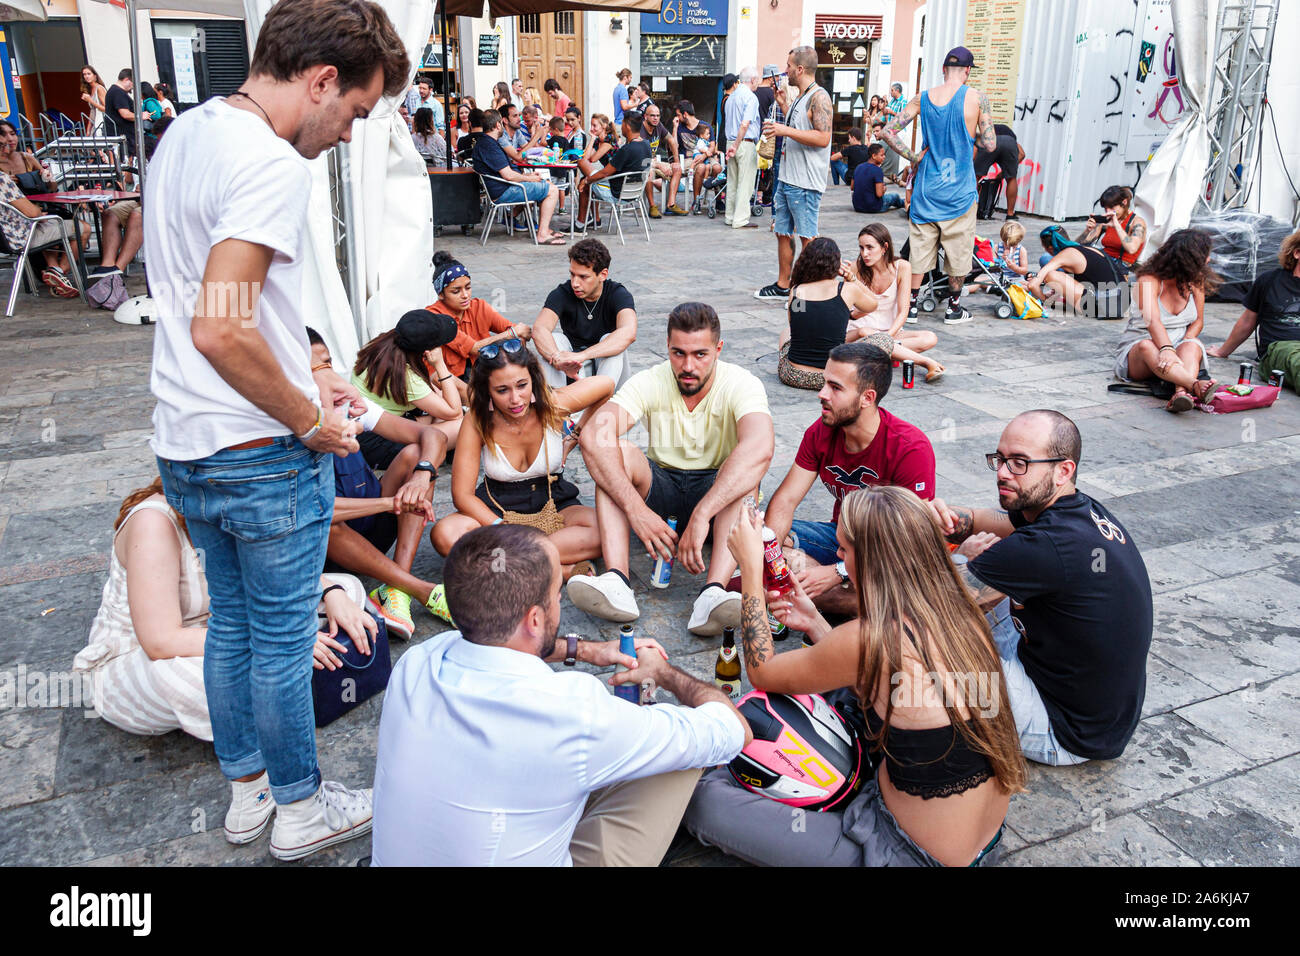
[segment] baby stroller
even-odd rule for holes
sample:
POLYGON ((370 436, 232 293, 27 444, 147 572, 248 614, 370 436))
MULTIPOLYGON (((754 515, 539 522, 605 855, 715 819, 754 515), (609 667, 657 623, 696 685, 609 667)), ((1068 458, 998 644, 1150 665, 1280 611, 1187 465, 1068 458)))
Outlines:
MULTIPOLYGON (((726 167, 716 176, 703 181, 701 196, 691 213, 698 215, 701 206, 711 220, 720 211, 725 213, 726 193, 726 167)), ((761 174, 756 178, 754 195, 750 197, 750 212, 752 217, 759 218, 770 203, 765 204, 758 201, 758 194, 762 178, 761 174)))
MULTIPOLYGON (((944 269, 947 259, 941 246, 937 251, 936 266, 924 275, 917 296, 917 305, 920 311, 931 313, 935 311, 940 301, 949 297, 950 289, 949 279, 944 269)), ((899 258, 906 260, 910 258, 910 239, 901 247, 899 258)))
POLYGON ((984 280, 988 285, 988 293, 997 296, 1000 300, 993 312, 998 319, 1033 316, 1036 308, 1038 316, 1043 312, 1042 303, 1019 287, 1024 296, 1023 308, 1016 308, 1012 302, 1011 287, 1020 285, 1005 278, 1004 272, 1011 272, 1004 261, 996 255, 993 244, 990 240, 976 238, 973 257, 974 269, 967 278, 967 282, 984 280))

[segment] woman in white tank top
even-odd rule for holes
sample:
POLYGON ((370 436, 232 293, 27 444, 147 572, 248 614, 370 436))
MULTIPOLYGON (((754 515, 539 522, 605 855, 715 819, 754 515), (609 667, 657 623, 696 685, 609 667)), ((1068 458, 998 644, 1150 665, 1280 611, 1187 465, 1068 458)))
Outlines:
POLYGON ((1192 409, 1196 401, 1207 402, 1218 388, 1216 381, 1197 378, 1205 361, 1205 348, 1196 337, 1203 327, 1205 295, 1217 287, 1219 280, 1208 264, 1213 241, 1208 233, 1195 229, 1182 229, 1170 236, 1150 260, 1137 268, 1139 278, 1130 307, 1127 325, 1115 347, 1114 375, 1123 382, 1138 382, 1158 378, 1173 384, 1176 391, 1165 407, 1173 413, 1192 409))
POLYGON ((559 552, 566 580, 577 564, 588 563, 601 553, 600 540, 594 508, 579 504, 577 488, 563 476, 564 459, 576 440, 576 430, 569 439, 564 436, 565 417, 582 412, 577 429, 614 393, 614 381, 606 376, 591 376, 555 390, 546 383, 539 361, 518 338, 483 347, 473 367, 469 387, 469 413, 463 421, 452 468, 452 498, 457 511, 438 520, 431 532, 431 542, 444 557, 459 538, 475 528, 497 523, 506 512, 532 516, 541 513, 552 502, 564 525, 549 536, 559 552), (485 477, 476 489, 481 465, 485 477))
MULTIPOLYGON (((167 505, 159 478, 149 486, 132 492, 124 501, 115 529, 108 576, 87 645, 75 656, 73 670, 91 676, 96 711, 108 722, 133 734, 158 735, 178 728, 202 740, 213 740, 203 678, 203 657, 209 606, 207 588, 199 556, 190 541, 182 519, 167 505)), ((321 588, 340 583, 345 591, 331 591, 322 602, 334 634, 340 628, 355 636, 375 630, 371 618, 362 609, 366 596, 361 582, 350 575, 323 575, 321 588)), ((344 648, 328 634, 320 634, 313 652, 316 669, 340 666, 333 652, 344 648)))
POLYGON ((946 370, 941 363, 920 353, 935 347, 938 340, 934 332, 905 329, 906 311, 898 306, 910 296, 910 267, 907 260, 896 258, 891 237, 884 224, 870 223, 861 230, 858 237, 860 252, 853 265, 844 265, 841 272, 845 278, 863 284, 876 297, 877 307, 870 313, 855 313, 849 324, 845 342, 863 340, 889 354, 895 362, 910 360, 919 368, 925 370, 925 382, 936 382, 946 370))

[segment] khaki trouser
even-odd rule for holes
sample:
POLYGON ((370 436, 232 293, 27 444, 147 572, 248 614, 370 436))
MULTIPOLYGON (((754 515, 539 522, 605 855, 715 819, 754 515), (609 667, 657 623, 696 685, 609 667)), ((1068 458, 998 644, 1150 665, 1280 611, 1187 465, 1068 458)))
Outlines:
POLYGON ((617 866, 653 867, 658 865, 669 847, 692 796, 702 770, 690 769, 628 781, 598 790, 591 794, 570 843, 570 852, 574 867, 617 866))
POLYGON ((965 276, 971 271, 976 225, 977 203, 973 203, 962 216, 936 223, 909 223, 910 257, 909 261, 913 274, 924 274, 935 268, 937 260, 937 250, 941 244, 945 253, 945 270, 948 276, 965 276))
POLYGON ((750 217, 750 206, 755 188, 757 176, 757 144, 750 140, 743 140, 737 145, 735 154, 727 162, 726 202, 725 221, 734 228, 740 228, 748 224, 750 217))

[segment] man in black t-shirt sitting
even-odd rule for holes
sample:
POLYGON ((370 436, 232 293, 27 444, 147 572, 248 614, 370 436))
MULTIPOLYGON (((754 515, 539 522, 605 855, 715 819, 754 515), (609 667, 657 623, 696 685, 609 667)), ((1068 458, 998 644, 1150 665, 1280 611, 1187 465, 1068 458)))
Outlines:
POLYGON ((615 186, 621 196, 624 185, 635 186, 645 183, 652 162, 650 146, 640 137, 643 120, 641 112, 629 111, 624 114, 621 129, 625 144, 607 156, 605 167, 585 176, 579 183, 579 221, 585 224, 590 197, 593 192, 598 200, 609 203, 615 201, 610 184, 600 181, 612 176, 627 173, 634 174, 616 182, 615 186))
POLYGON ((1283 373, 1285 384, 1300 392, 1300 232, 1295 232, 1284 240, 1279 251, 1279 268, 1262 275, 1252 284, 1244 303, 1244 310, 1222 345, 1208 349, 1208 355, 1227 359, 1253 332, 1256 336, 1259 381, 1266 382, 1271 372, 1277 369, 1283 373))
POLYGON ((854 170, 867 159, 868 148, 863 143, 863 133, 861 128, 855 127, 848 131, 848 145, 831 154, 831 171, 833 184, 843 183, 849 187, 853 187, 854 170))
POLYGON ((596 374, 611 377, 619 387, 631 374, 626 351, 636 339, 637 323, 633 296, 622 284, 608 278, 611 256, 605 245, 596 239, 588 238, 578 242, 569 250, 570 280, 557 286, 548 296, 532 327, 532 341, 545 364, 543 371, 551 387, 562 387, 570 380, 596 374))
POLYGON ((962 543, 954 559, 980 607, 993 610, 990 619, 1024 756, 1041 764, 1066 765, 1121 756, 1141 717, 1153 620, 1152 597, 1148 573, 1131 535, 1107 509, 1074 487, 1082 447, 1078 430, 1069 418, 1052 410, 1034 410, 1017 415, 1003 432, 996 452, 986 456, 997 476, 1000 510, 959 508, 935 499, 931 505, 948 540, 962 543))

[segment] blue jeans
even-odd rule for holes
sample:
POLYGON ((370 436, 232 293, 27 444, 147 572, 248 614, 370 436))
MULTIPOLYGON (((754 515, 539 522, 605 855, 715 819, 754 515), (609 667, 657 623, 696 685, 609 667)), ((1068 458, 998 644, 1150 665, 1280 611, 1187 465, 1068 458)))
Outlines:
POLYGON ((816 190, 793 186, 778 180, 774 191, 773 204, 773 216, 776 234, 783 236, 798 236, 802 238, 815 238, 818 234, 818 216, 822 193, 816 190))
POLYGON ((319 585, 333 509, 333 469, 326 455, 313 452, 287 435, 264 447, 240 450, 223 449, 206 458, 185 462, 157 459, 168 504, 185 518, 189 534, 204 563, 211 609, 204 651, 204 678, 216 752, 224 776, 234 779, 267 770, 274 799, 281 805, 309 797, 320 787, 311 686, 319 585))
POLYGON ((1089 759, 1069 753, 1057 740, 1051 726, 1050 719, 1037 688, 1025 671, 1018 654, 1020 632, 1012 616, 1009 599, 1005 599, 987 614, 1000 658, 1007 687, 1007 696, 1012 709, 1024 756, 1034 762, 1055 766, 1073 765, 1085 762, 1089 759))
POLYGON ((835 565, 838 561, 838 542, 836 537, 837 523, 796 520, 792 522, 789 535, 794 546, 807 554, 809 558, 821 565, 835 565))
POLYGON ((848 185, 852 185, 848 175, 848 164, 843 160, 832 160, 830 164, 830 170, 833 184, 837 185, 842 182, 848 185))
POLYGON ((887 192, 881 198, 882 203, 881 212, 886 212, 894 208, 901 208, 906 204, 903 196, 896 192, 887 192))
POLYGON ((531 202, 543 202, 547 197, 551 187, 551 182, 530 182, 512 184, 495 200, 498 204, 505 203, 521 203, 526 199, 531 202))

